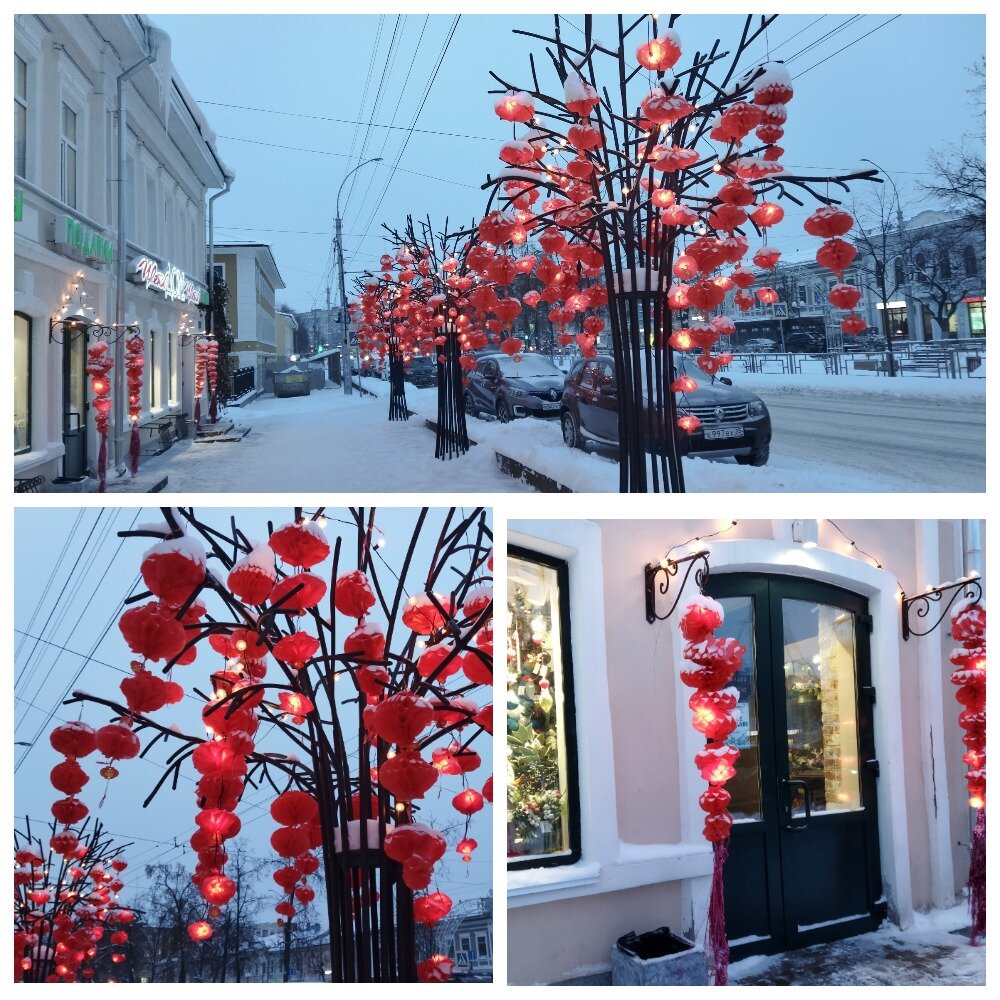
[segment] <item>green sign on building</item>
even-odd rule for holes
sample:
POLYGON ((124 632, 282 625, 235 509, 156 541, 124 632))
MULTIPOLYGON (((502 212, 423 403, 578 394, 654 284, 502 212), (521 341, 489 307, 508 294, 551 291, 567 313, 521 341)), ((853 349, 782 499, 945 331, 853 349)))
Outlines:
POLYGON ((112 242, 101 235, 89 229, 68 215, 63 217, 62 227, 57 226, 57 243, 72 248, 86 258, 110 264, 114 258, 114 246, 112 242))
POLYGON ((24 196, 24 190, 15 188, 14 195, 14 221, 19 222, 23 220, 24 196))

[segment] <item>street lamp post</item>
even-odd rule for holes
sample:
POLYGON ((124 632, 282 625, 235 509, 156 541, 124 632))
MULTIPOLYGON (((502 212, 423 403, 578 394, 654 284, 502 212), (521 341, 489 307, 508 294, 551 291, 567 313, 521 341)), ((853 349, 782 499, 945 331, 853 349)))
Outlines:
POLYGON ((335 236, 337 246, 342 332, 342 346, 341 367, 342 381, 345 395, 351 395, 352 389, 352 377, 350 359, 350 351, 346 305, 345 272, 342 239, 342 224, 339 200, 344 185, 349 177, 358 170, 371 163, 381 162, 382 157, 375 157, 360 163, 345 175, 338 189, 336 200, 335 236))

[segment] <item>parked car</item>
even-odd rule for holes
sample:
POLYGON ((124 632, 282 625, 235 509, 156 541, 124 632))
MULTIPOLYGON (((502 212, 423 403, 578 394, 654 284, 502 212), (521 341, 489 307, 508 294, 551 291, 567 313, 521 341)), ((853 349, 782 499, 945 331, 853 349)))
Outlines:
POLYGON ((785 339, 785 344, 787 351, 795 353, 804 353, 808 354, 826 351, 826 339, 824 334, 816 332, 808 332, 802 331, 788 334, 785 339))
MULTIPOLYGON (((678 413, 691 413, 702 422, 691 434, 671 428, 676 433, 682 454, 733 456, 739 464, 761 467, 767 464, 772 431, 770 416, 765 404, 753 393, 733 386, 727 377, 709 377, 692 365, 687 372, 699 383, 696 391, 677 396, 678 413)), ((585 448, 589 444, 617 447, 619 442, 618 427, 619 397, 613 357, 599 354, 594 360, 578 362, 567 377, 560 412, 564 442, 571 447, 585 448)), ((652 439, 649 446, 656 451, 663 443, 652 439)), ((663 432, 655 429, 650 437, 663 432)))
POLYGON ((768 353, 775 352, 778 347, 777 341, 765 338, 755 338, 746 341, 735 350, 750 353, 768 353))
POLYGON ((404 379, 417 387, 428 387, 437 385, 436 359, 429 356, 421 356, 412 357, 409 365, 404 368, 404 379))
POLYGON ((844 336, 843 341, 843 351, 850 353, 878 353, 887 351, 887 344, 885 336, 877 332, 869 331, 856 336, 844 336))
POLYGON ((558 417, 566 376, 547 358, 539 354, 523 353, 518 360, 496 352, 496 354, 479 356, 475 370, 469 373, 467 386, 464 395, 466 411, 471 414, 489 413, 504 422, 523 416, 558 417))

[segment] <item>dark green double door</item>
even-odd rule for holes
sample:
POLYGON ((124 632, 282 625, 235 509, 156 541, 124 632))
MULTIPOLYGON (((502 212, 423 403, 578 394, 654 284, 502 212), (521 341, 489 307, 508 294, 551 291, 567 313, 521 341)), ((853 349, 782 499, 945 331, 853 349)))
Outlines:
POLYGON ((711 577, 707 591, 725 607, 726 621, 721 633, 738 638, 749 650, 734 683, 740 693, 741 724, 730 739, 741 751, 736 777, 729 783, 734 824, 725 876, 727 928, 734 959, 753 954, 772 953, 851 936, 876 928, 885 914, 879 858, 876 795, 878 765, 875 755, 869 638, 871 626, 866 599, 834 587, 790 577, 731 574, 711 577))

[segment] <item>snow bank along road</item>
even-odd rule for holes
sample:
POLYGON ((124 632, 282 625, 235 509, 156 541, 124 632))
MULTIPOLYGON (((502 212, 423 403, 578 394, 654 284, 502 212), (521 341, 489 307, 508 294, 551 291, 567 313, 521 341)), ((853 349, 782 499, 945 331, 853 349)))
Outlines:
POLYGON ((848 390, 811 388, 796 392, 783 392, 755 386, 749 379, 740 383, 758 392, 770 410, 773 428, 772 454, 795 458, 816 469, 820 480, 823 467, 835 466, 891 476, 900 491, 957 492, 979 492, 985 490, 985 413, 983 397, 959 395, 949 399, 937 394, 930 396, 879 395, 848 390))

